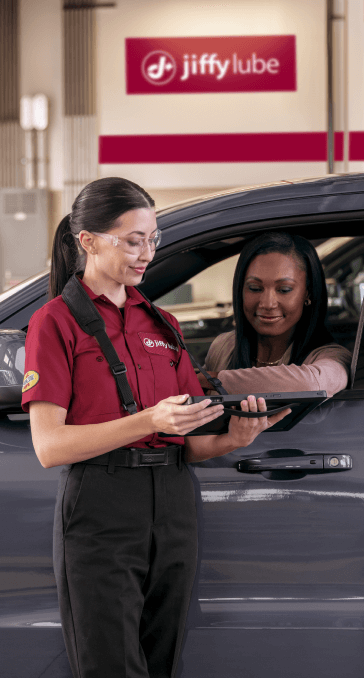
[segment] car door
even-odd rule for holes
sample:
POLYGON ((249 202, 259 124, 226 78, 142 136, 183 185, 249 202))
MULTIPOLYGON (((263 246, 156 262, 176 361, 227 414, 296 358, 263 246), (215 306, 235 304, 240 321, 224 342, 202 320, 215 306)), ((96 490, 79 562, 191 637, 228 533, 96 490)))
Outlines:
MULTIPOLYGON (((346 389, 314 411, 289 431, 263 433, 249 447, 194 465, 201 492, 199 583, 191 609, 189 624, 190 628, 183 654, 183 676, 190 678, 212 678, 220 676, 257 678, 306 677, 357 678, 362 676, 364 657, 364 469, 363 441, 364 437, 364 392, 357 381, 352 389, 346 389), (325 460, 326 470, 274 470, 274 462, 294 457, 298 464, 311 455, 325 460), (265 457, 272 470, 255 473, 237 471, 237 461, 265 457)), ((358 318, 352 310, 347 326, 332 313, 329 320, 335 338, 351 346, 358 318)), ((330 261, 330 280, 342 276, 341 259, 330 261)), ((197 332, 198 312, 194 319, 186 320, 190 345, 194 344, 193 321, 197 332)), ((355 246, 346 258, 354 260, 358 252, 355 246)), ((179 255, 181 271, 184 265, 182 251, 179 255)), ((226 246, 226 234, 219 251, 226 246)))

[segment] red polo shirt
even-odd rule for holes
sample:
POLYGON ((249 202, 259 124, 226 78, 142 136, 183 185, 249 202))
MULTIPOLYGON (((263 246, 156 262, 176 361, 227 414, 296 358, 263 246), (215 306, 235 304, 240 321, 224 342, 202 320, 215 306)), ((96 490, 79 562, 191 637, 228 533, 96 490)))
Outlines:
MULTIPOLYGON (((113 374, 94 337, 87 335, 78 325, 62 298, 60 295, 46 304, 31 317, 26 340, 26 354, 22 406, 27 413, 30 401, 46 401, 54 403, 67 410, 66 424, 88 424, 110 421, 129 415, 122 407, 113 374)), ((127 366, 127 377, 139 411, 156 404, 167 397, 181 394, 204 395, 195 374, 187 352, 180 348, 172 332, 155 317, 149 306, 134 287, 126 287, 127 298, 123 313, 103 294, 98 296, 83 283, 81 283, 105 321, 107 333, 121 360, 127 366)), ((157 447, 172 443, 183 443, 183 438, 179 437, 165 439, 153 434, 128 445, 142 447, 157 447)), ((165 311, 160 311, 177 330, 181 331, 176 319, 165 311)))

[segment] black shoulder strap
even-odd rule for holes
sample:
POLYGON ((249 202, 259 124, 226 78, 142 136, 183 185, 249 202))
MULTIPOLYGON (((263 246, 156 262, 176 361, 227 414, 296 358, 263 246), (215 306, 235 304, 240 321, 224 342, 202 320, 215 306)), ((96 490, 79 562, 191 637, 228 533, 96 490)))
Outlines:
POLYGON ((150 306, 153 311, 157 316, 161 322, 167 326, 172 332, 181 348, 187 352, 193 364, 206 378, 211 384, 213 389, 217 391, 222 395, 227 395, 227 391, 223 387, 220 380, 216 378, 211 377, 207 371, 197 362, 193 356, 188 350, 180 334, 166 318, 162 314, 158 308, 152 303, 140 289, 139 287, 136 288, 141 295, 150 306))
POLYGON ((76 274, 73 274, 65 286, 62 292, 62 298, 71 312, 81 329, 89 335, 94 336, 107 360, 116 383, 118 391, 123 407, 129 414, 133 414, 137 412, 137 407, 126 375, 127 369, 124 363, 120 361, 119 357, 111 341, 106 332, 105 323, 86 291, 83 288, 76 274))

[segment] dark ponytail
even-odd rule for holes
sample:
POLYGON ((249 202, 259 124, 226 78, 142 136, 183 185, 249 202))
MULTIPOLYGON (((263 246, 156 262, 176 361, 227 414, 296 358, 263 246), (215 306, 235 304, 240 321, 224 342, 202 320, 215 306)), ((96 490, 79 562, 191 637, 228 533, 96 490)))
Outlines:
POLYGON ((49 298, 51 299, 61 294, 64 287, 73 273, 84 268, 86 260, 86 254, 78 242, 77 237, 81 230, 87 230, 97 233, 103 233, 111 230, 118 217, 131 210, 143 208, 153 208, 155 205, 154 201, 144 189, 131 181, 117 177, 110 177, 97 180, 85 186, 75 200, 72 206, 72 213, 63 218, 56 231, 53 242, 49 298))
POLYGON ((50 299, 60 295, 63 289, 73 272, 79 269, 78 260, 80 258, 79 249, 70 227, 70 214, 62 219, 56 231, 53 242, 51 262, 51 268, 49 289, 50 289, 49 295, 50 299))

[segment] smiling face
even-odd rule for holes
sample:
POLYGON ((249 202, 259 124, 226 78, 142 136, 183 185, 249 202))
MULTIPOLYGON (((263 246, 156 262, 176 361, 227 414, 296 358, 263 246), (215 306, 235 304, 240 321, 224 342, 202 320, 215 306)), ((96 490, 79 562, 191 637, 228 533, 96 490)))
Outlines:
POLYGON ((115 246, 92 232, 80 231, 80 241, 87 253, 86 273, 108 284, 134 286, 139 284, 147 266, 154 257, 155 253, 147 243, 143 252, 139 252, 137 245, 141 238, 149 239, 154 237, 157 227, 155 211, 150 208, 143 208, 128 211, 116 219, 114 227, 107 232, 124 240, 126 246, 125 250, 121 244, 115 246))
POLYGON ((252 260, 246 272, 243 289, 243 308, 245 316, 258 335, 269 337, 281 337, 290 340, 296 326, 302 315, 305 301, 308 297, 306 278, 306 273, 300 265, 297 259, 292 256, 279 253, 260 254, 252 260))

